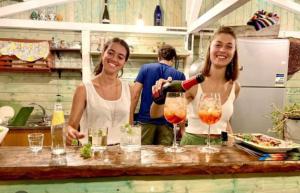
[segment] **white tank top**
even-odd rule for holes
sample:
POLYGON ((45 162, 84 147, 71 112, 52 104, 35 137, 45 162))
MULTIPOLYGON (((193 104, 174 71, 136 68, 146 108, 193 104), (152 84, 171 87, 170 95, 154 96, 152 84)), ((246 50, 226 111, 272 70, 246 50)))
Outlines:
MULTIPOLYGON (((198 106, 200 97, 203 92, 201 86, 199 83, 197 93, 194 99, 187 105, 187 109, 188 127, 186 128, 186 132, 194 134, 207 134, 208 129, 208 125, 204 123, 199 119, 198 114, 198 106)), ((211 125, 211 128, 210 133, 213 134, 221 134, 221 131, 226 131, 228 121, 229 121, 233 113, 233 103, 235 99, 235 82, 234 82, 230 93, 228 98, 224 104, 222 106, 222 115, 220 119, 217 123, 211 125)))
POLYGON ((130 109, 131 97, 129 83, 121 81, 122 85, 121 97, 119 99, 112 101, 103 99, 97 92, 93 85, 91 80, 83 85, 85 85, 87 101, 86 107, 83 113, 80 123, 80 130, 85 134, 85 138, 80 140, 82 144, 86 144, 88 141, 88 129, 108 128, 108 132, 107 141, 108 144, 120 143, 120 127, 129 122, 130 109))

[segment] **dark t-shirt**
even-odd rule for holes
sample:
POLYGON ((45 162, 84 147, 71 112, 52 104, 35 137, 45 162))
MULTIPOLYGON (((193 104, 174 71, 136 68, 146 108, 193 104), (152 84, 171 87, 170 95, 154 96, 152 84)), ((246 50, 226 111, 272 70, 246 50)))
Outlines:
POLYGON ((166 124, 167 122, 164 118, 152 119, 150 117, 150 108, 153 101, 152 98, 152 86, 161 78, 166 79, 171 76, 173 80, 185 80, 185 75, 181 72, 170 66, 162 63, 151 63, 149 64, 144 64, 141 68, 137 77, 135 81, 141 83, 143 86, 141 97, 141 102, 139 112, 137 117, 137 121, 145 123, 149 123, 161 125, 166 124))

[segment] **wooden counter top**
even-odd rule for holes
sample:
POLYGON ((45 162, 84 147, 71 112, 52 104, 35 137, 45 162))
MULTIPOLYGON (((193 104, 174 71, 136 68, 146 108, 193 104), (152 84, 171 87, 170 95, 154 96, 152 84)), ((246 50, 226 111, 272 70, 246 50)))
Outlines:
POLYGON ((157 175, 200 175, 223 174, 254 173, 281 172, 300 172, 300 162, 296 161, 259 161, 254 157, 234 147, 221 147, 220 153, 214 154, 204 154, 199 152, 196 146, 188 146, 186 152, 178 154, 164 153, 162 146, 143 146, 140 153, 124 153, 118 146, 108 147, 107 151, 101 156, 88 159, 84 159, 80 157, 79 148, 75 147, 67 147, 67 155, 59 157, 53 157, 50 151, 50 147, 44 147, 42 151, 37 154, 31 153, 28 147, 8 147, 2 146, 0 149, 0 179, 61 179, 112 176, 134 176, 157 175))

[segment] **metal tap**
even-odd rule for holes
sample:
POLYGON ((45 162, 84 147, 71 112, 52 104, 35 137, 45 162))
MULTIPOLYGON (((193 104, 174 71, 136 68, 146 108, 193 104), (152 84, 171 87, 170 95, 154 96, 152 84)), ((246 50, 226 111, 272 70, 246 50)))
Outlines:
POLYGON ((35 105, 39 107, 42 111, 43 114, 42 119, 42 123, 47 123, 48 121, 48 117, 46 113, 46 111, 44 107, 38 104, 33 102, 33 103, 28 104, 31 105, 35 105))

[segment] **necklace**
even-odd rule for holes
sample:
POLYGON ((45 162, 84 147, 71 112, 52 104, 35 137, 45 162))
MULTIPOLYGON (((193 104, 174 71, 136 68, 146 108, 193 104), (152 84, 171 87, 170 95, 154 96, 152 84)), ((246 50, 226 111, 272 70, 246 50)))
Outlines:
POLYGON ((111 129, 115 128, 114 127, 115 117, 116 119, 115 115, 116 117, 116 105, 117 101, 112 101, 111 106, 110 104, 111 118, 111 129))
MULTIPOLYGON (((114 124, 116 117, 116 106, 118 101, 122 96, 122 83, 121 85, 121 93, 119 98, 115 100, 111 101, 110 105, 111 117, 111 128, 113 129, 115 124, 114 124)), ((116 86, 115 93, 118 93, 118 86, 116 86)))

